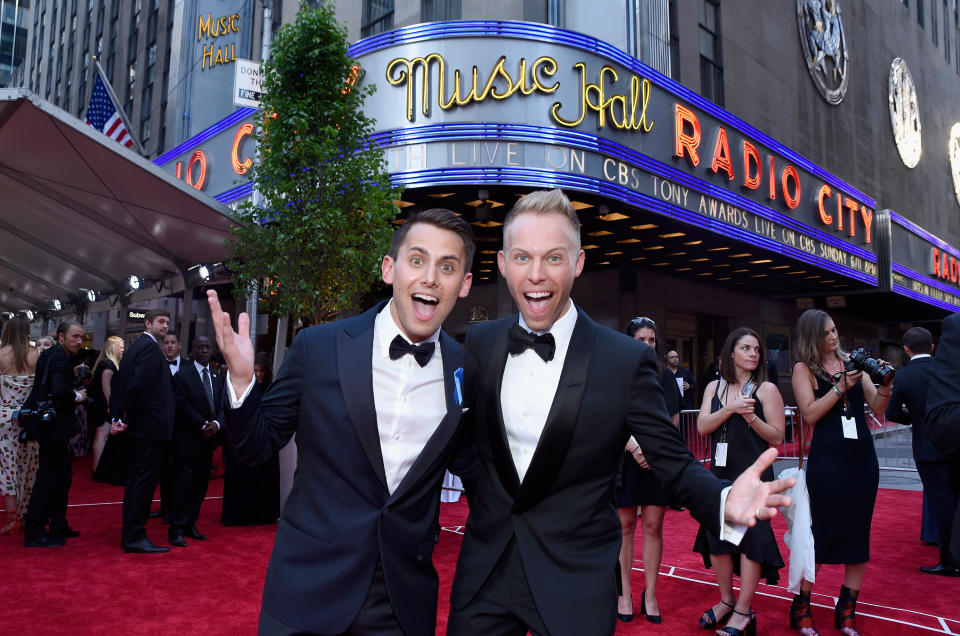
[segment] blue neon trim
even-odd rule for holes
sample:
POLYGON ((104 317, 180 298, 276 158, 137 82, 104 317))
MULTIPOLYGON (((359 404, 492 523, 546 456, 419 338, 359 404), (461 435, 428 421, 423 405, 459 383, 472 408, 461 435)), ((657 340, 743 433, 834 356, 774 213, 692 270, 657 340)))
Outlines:
POLYGON ((391 175, 391 183, 414 187, 441 186, 451 184, 488 184, 493 183, 528 186, 540 188, 554 187, 591 192, 620 200, 722 235, 831 271, 873 286, 878 284, 877 278, 807 253, 803 251, 721 223, 660 200, 636 192, 627 188, 582 175, 576 175, 529 168, 510 168, 491 167, 485 168, 446 169, 400 172, 391 175))
POLYGON ((960 289, 950 286, 938 280, 917 272, 905 266, 892 262, 891 267, 893 271, 927 284, 940 290, 955 296, 960 296, 960 289))
POLYGON ((153 160, 154 165, 161 166, 187 151, 204 142, 259 110, 256 108, 247 108, 239 109, 230 115, 222 119, 179 145, 153 160))
POLYGON ((736 206, 796 231, 811 235, 825 243, 876 264, 877 256, 864 248, 847 242, 831 234, 807 225, 725 188, 716 186, 697 177, 656 160, 615 142, 591 134, 529 125, 468 123, 470 124, 438 124, 380 132, 370 138, 382 147, 401 144, 457 140, 506 139, 544 143, 552 142, 604 154, 618 158, 659 176, 685 185, 696 191, 736 206))
POLYGON ((876 201, 818 166, 809 160, 670 78, 663 75, 613 46, 589 36, 543 24, 502 21, 460 21, 421 24, 409 26, 361 40, 349 48, 349 55, 354 58, 368 53, 400 44, 450 37, 505 36, 566 45, 603 56, 649 79, 659 87, 705 111, 748 137, 758 141, 817 177, 846 192, 855 196, 870 207, 876 209, 876 201))
POLYGON ((213 198, 223 204, 226 204, 249 195, 253 192, 254 186, 253 182, 249 182, 235 187, 214 196, 213 198))
POLYGON ((892 221, 921 238, 926 240, 959 259, 960 259, 960 252, 942 240, 925 229, 891 210, 890 217, 892 221))
POLYGON ((893 284, 892 289, 893 292, 913 299, 923 303, 936 306, 947 310, 953 312, 960 308, 960 305, 954 305, 945 301, 928 297, 903 287, 899 285, 893 284))

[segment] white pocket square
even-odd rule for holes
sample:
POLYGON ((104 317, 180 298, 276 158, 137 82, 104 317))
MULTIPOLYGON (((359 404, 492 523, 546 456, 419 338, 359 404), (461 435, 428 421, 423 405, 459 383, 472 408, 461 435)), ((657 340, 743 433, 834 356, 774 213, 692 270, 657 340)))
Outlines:
POLYGON ((469 407, 465 408, 463 408, 461 412, 464 413, 465 413, 469 411, 469 407))

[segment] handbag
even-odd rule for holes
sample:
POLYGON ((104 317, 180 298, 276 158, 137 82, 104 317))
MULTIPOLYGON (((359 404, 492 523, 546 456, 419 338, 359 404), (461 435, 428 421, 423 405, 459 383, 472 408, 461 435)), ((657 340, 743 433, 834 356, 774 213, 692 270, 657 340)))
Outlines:
POLYGON ((778 479, 794 478, 797 483, 783 494, 791 496, 791 505, 779 507, 788 528, 783 540, 790 551, 789 564, 788 589, 796 595, 800 592, 801 581, 805 579, 811 583, 815 581, 815 554, 809 496, 806 485, 805 472, 803 466, 806 442, 803 423, 801 419, 800 432, 800 441, 797 466, 785 469, 779 473, 778 479))
POLYGON ((20 426, 20 433, 18 438, 21 443, 39 439, 43 424, 55 421, 57 417, 56 409, 48 389, 49 367, 49 361, 45 366, 43 376, 39 384, 35 384, 33 389, 21 408, 12 414, 12 418, 15 424, 20 426), (38 399, 45 391, 46 395, 45 399, 38 399))

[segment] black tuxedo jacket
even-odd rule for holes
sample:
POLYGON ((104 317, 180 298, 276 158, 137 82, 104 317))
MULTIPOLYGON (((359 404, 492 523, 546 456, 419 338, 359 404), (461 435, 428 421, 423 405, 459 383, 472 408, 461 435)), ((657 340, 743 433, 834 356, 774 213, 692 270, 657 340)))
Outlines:
POLYGON ((158 343, 144 332, 127 350, 121 360, 119 368, 111 382, 110 414, 114 417, 120 417, 129 427, 126 433, 137 438, 170 441, 172 434, 174 411, 173 389, 169 367, 158 343))
POLYGON ((201 429, 206 421, 213 420, 223 423, 223 401, 224 379, 222 375, 214 372, 210 373, 215 407, 211 409, 206 395, 201 376, 192 360, 181 362, 180 369, 173 377, 173 386, 175 401, 175 426, 180 429, 192 433, 198 437, 202 437, 201 429))
POLYGON ((263 610, 282 623, 309 633, 344 633, 358 615, 380 560, 388 593, 399 622, 408 636, 434 635, 437 606, 438 578, 431 559, 439 531, 438 520, 440 489, 444 471, 459 437, 462 411, 469 406, 476 366, 461 346, 441 331, 439 344, 442 355, 447 414, 439 423, 425 423, 437 428, 393 495, 388 492, 380 445, 372 383, 374 321, 384 302, 362 315, 304 330, 296 337, 272 385, 263 397, 256 386, 238 410, 227 410, 226 434, 241 461, 252 464, 267 460, 297 434, 298 468, 282 513, 264 587, 263 610))
MULTIPOLYGON (((930 376, 927 397, 927 433, 931 442, 938 451, 951 458, 960 458, 960 311, 949 316, 943 321, 941 338, 930 367, 930 376)), ((956 523, 953 536, 957 535, 956 523)))
POLYGON ((943 461, 946 457, 939 452, 930 440, 926 428, 927 396, 930 374, 933 364, 933 358, 912 359, 909 364, 896 372, 892 392, 885 415, 887 419, 903 424, 912 425, 912 439, 914 458, 917 462, 943 461), (903 408, 904 404, 907 408, 906 413, 903 408))
POLYGON ((40 353, 35 372, 35 386, 24 405, 35 409, 38 402, 48 399, 52 401, 57 414, 53 422, 42 423, 40 429, 40 440, 67 441, 73 434, 76 399, 74 390, 75 378, 72 361, 63 347, 59 343, 40 353), (40 385, 46 374, 46 385, 40 385))
POLYGON ((466 348, 479 362, 478 387, 472 414, 480 460, 479 469, 460 474, 471 497, 470 511, 452 590, 452 607, 464 608, 478 592, 512 539, 517 543, 531 593, 547 629, 554 635, 610 634, 615 630, 616 567, 622 535, 613 494, 618 467, 629 434, 637 439, 658 478, 674 499, 683 502, 706 527, 720 533, 720 492, 725 485, 692 458, 667 413, 657 377, 657 361, 654 349, 597 324, 580 309, 551 409, 524 480, 521 484, 507 442, 501 407, 501 382, 507 357, 508 329, 519 322, 516 316, 474 326, 467 333, 466 348))

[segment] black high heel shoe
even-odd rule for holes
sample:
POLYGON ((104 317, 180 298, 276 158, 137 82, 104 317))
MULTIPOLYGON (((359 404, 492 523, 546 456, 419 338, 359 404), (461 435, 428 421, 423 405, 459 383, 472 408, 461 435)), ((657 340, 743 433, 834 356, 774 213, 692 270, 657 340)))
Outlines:
MULTIPOLYGON (((704 612, 699 621, 700 626, 705 629, 714 629, 728 620, 733 612, 725 614, 722 618, 718 619, 713 611, 713 606, 704 612), (703 620, 705 616, 709 620, 703 620)), ((721 600, 721 604, 725 605, 733 610, 735 606, 734 604, 721 600)))
POLYGON ((742 616, 749 616, 749 623, 742 629, 735 628, 728 625, 719 630, 718 633, 728 634, 730 636, 756 636, 757 630, 757 614, 752 609, 747 613, 738 612, 734 607, 732 613, 742 616))
POLYGON ((645 600, 645 588, 642 593, 641 600, 641 614, 645 616, 647 621, 654 624, 659 624, 663 621, 661 615, 652 615, 647 613, 646 605, 645 600))
POLYGON ((625 623, 630 622, 633 620, 634 615, 632 611, 633 606, 632 595, 630 599, 631 609, 631 614, 626 614, 620 613, 618 609, 617 616, 618 620, 625 623))

